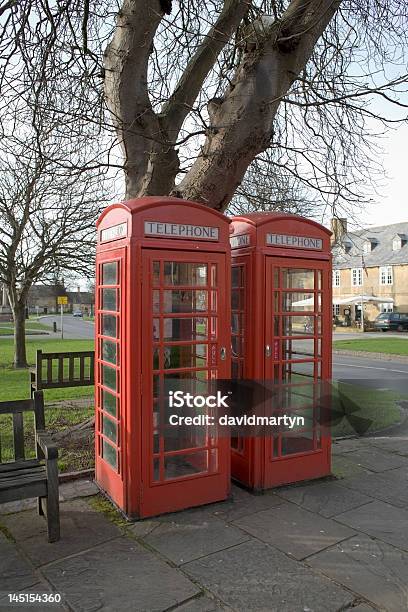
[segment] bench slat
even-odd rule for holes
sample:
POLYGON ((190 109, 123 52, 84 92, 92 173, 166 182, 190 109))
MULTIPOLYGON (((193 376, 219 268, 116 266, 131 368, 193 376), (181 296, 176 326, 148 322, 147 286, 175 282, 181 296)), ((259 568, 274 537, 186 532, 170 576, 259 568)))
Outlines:
POLYGON ((14 470, 18 470, 30 468, 40 465, 39 459, 30 459, 28 460, 26 459, 24 460, 15 461, 11 462, 7 462, 0 465, 0 477, 3 472, 9 472, 14 470))
POLYGON ((23 412, 14 412, 13 415, 13 431, 14 451, 14 455, 16 460, 25 459, 24 440, 24 435, 23 412))
POLYGON ((46 467, 40 464, 40 465, 34 467, 18 470, 12 470, 8 472, 4 472, 4 471, 0 473, 0 482, 11 481, 15 479, 20 479, 24 480, 26 476, 29 477, 37 475, 43 473, 46 467))
POLYGON ((47 484, 45 480, 40 482, 29 483, 22 485, 18 487, 8 489, 0 490, 0 503, 6 503, 12 501, 16 501, 21 499, 25 499, 33 497, 45 497, 47 494, 47 484))

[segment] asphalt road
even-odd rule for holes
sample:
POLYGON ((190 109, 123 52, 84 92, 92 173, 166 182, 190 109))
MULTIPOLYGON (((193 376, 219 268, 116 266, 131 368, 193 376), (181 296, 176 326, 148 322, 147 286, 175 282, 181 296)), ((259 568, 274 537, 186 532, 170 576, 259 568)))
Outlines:
MULTIPOLYGON (((408 364, 400 361, 384 360, 362 357, 354 357, 346 355, 337 354, 333 356, 333 380, 353 380, 355 384, 379 389, 388 388, 408 395, 408 364)), ((64 337, 68 339, 94 339, 94 324, 90 321, 85 321, 80 318, 75 318, 71 315, 64 315, 64 337)), ((363 337, 388 338, 395 337, 408 339, 408 333, 389 333, 385 334, 371 333, 365 333, 363 337)), ((60 329, 60 315, 49 315, 40 318, 41 322, 52 327, 53 321, 57 321, 57 328, 60 329)), ((346 339, 363 338, 362 333, 335 333, 333 339, 346 339)), ((56 336, 52 333, 53 337, 59 337, 59 331, 56 336)))
MULTIPOLYGON (((81 318, 70 315, 63 315, 63 324, 64 338, 69 339, 94 339, 94 323, 91 321, 85 321, 81 318)), ((48 315, 40 317, 39 321, 44 324, 52 328, 54 320, 57 324, 57 334, 52 337, 60 337, 60 333, 61 319, 60 315, 48 315)))

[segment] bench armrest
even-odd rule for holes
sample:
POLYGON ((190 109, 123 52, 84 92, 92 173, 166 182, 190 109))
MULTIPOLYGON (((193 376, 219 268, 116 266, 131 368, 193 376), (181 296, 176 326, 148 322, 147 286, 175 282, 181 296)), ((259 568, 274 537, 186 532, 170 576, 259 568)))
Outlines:
POLYGON ((51 438, 49 434, 44 431, 37 431, 36 436, 36 441, 38 445, 44 454, 45 459, 47 460, 58 459, 58 448, 51 438))

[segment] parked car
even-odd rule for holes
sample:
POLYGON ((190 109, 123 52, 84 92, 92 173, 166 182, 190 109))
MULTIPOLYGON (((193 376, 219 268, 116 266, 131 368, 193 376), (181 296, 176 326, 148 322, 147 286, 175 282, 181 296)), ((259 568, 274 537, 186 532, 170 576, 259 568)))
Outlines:
POLYGON ((401 331, 408 330, 408 313, 399 313, 393 312, 391 313, 382 313, 375 318, 374 327, 377 329, 379 329, 384 332, 391 330, 397 331, 401 331))
POLYGON ((74 311, 73 313, 73 317, 81 317, 81 318, 83 317, 83 313, 80 311, 74 311))

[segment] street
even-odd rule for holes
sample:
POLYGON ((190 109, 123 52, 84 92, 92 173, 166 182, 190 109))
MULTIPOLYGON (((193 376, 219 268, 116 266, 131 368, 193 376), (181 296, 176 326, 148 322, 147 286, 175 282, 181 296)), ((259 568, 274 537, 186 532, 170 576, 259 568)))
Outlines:
MULTIPOLYGON (((94 339, 94 325, 93 321, 85 321, 81 318, 70 315, 63 315, 63 323, 64 339, 94 339)), ((39 321, 45 325, 49 325, 52 331, 53 322, 56 321, 58 331, 56 335, 52 333, 52 337, 60 337, 61 315, 47 315, 39 318, 39 321)))

